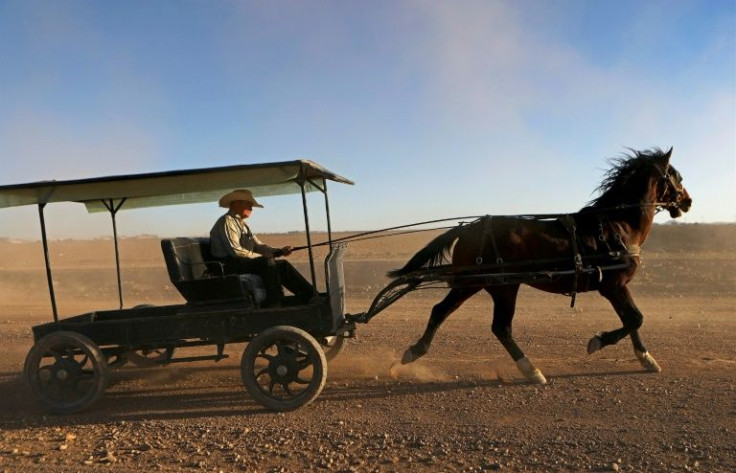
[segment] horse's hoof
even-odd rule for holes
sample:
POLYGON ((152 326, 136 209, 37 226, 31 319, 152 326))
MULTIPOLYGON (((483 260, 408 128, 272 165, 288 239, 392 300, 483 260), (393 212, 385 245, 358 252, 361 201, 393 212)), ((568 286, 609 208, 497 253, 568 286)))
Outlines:
POLYGON ((529 380, 534 383, 539 384, 546 384, 547 380, 540 370, 535 368, 531 363, 528 358, 524 357, 516 361, 517 367, 524 376, 529 380))
POLYGON ((662 371, 661 368, 653 357, 647 352, 635 352, 637 357, 644 368, 647 372, 657 373, 662 371))
POLYGON ((600 336, 599 335, 595 335, 595 336, 591 338, 588 344, 587 348, 587 352, 589 355, 601 349, 602 347, 602 340, 600 336))
POLYGON ((541 384, 539 385, 547 384, 547 380, 545 376, 543 375, 539 369, 534 369, 534 370, 528 378, 530 381, 536 384, 541 384))
POLYGON ((404 353, 401 360, 401 364, 404 365, 409 364, 415 361, 418 357, 413 354, 411 350, 412 349, 407 349, 404 353))
POLYGON ((427 347, 423 347, 420 343, 412 346, 406 350, 402 357, 401 364, 405 365, 411 363, 415 361, 427 353, 428 349, 427 347))

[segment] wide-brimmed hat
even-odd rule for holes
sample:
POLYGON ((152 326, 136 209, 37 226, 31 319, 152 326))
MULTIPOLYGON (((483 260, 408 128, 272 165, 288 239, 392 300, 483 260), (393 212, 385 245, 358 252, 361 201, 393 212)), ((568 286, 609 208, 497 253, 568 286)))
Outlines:
POLYGON ((231 203, 235 201, 246 201, 251 203, 254 207, 258 207, 263 208, 263 206, 256 201, 251 191, 246 189, 239 189, 231 192, 225 195, 219 199, 219 203, 220 207, 229 208, 231 203))

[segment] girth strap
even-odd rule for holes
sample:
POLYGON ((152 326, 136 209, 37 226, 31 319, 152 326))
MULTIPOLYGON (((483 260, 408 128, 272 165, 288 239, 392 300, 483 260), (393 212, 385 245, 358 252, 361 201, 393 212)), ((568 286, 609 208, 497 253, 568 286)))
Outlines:
POLYGON ((571 293, 571 303, 570 307, 573 308, 575 303, 577 294, 579 277, 583 271, 583 266, 582 257, 579 251, 576 233, 576 225, 573 215, 567 214, 558 219, 566 229, 570 235, 575 267, 575 272, 573 278, 573 285, 571 293))
POLYGON ((500 256, 492 226, 492 216, 486 215, 481 218, 483 229, 483 234, 481 240, 481 245, 479 254, 475 261, 477 265, 481 265, 483 262, 483 254, 485 250, 486 239, 490 236, 491 243, 494 251, 495 263, 499 267, 499 272, 503 272, 503 258, 500 256))

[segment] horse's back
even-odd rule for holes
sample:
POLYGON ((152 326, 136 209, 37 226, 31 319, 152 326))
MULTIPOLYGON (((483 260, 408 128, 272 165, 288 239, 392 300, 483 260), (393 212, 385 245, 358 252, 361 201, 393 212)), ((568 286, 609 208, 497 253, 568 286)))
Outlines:
POLYGON ((475 223, 459 236, 453 252, 453 264, 460 266, 476 263, 479 261, 511 263, 535 260, 544 260, 572 255, 570 235, 562 224, 555 219, 537 219, 533 218, 501 216, 497 217, 486 217, 475 223))

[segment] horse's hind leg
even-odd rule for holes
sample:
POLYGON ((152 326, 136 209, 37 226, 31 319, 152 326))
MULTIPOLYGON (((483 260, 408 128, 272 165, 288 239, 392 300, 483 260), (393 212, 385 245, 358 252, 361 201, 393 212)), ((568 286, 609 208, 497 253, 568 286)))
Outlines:
POLYGON ((542 384, 546 384, 547 381, 544 375, 536 368, 533 365, 516 343, 512 335, 512 323, 515 311, 516 300, 518 295, 519 285, 513 286, 505 286, 486 288, 486 291, 492 296, 494 303, 494 310, 492 328, 494 334, 510 355, 523 375, 528 379, 536 383, 542 384))
POLYGON ((417 343, 406 350, 402 358, 401 363, 405 365, 414 361, 427 353, 436 332, 440 326, 448 316, 458 308, 469 298, 480 290, 477 288, 452 288, 444 299, 433 307, 430 318, 424 333, 417 343))
POLYGON ((627 287, 623 286, 610 291, 601 290, 600 292, 605 298, 609 300, 623 323, 623 327, 609 332, 605 332, 596 335, 589 341, 587 350, 589 354, 593 353, 608 345, 615 344, 627 335, 631 338, 636 357, 647 371, 660 373, 661 369, 654 358, 649 354, 640 338, 638 331, 643 321, 643 315, 636 306, 627 287))

